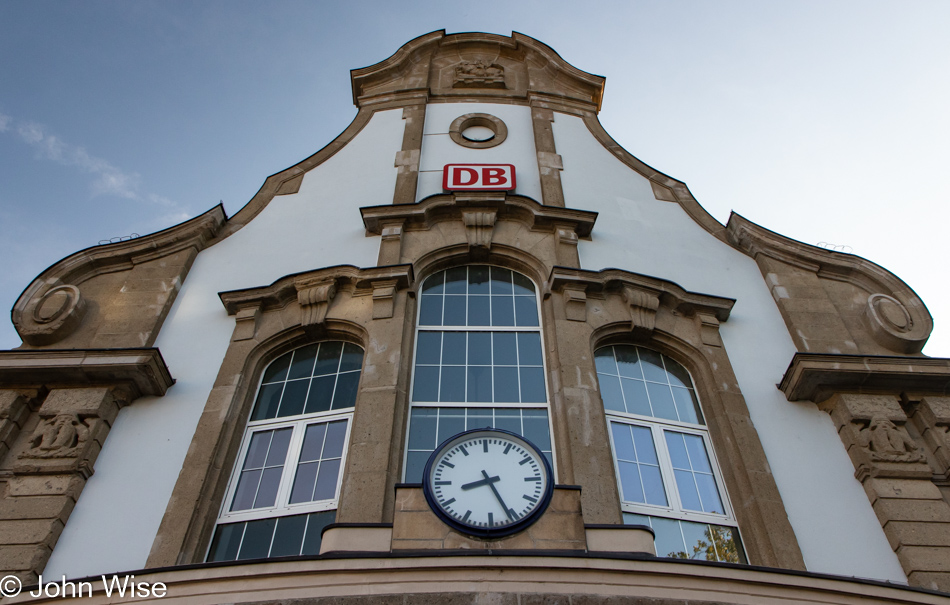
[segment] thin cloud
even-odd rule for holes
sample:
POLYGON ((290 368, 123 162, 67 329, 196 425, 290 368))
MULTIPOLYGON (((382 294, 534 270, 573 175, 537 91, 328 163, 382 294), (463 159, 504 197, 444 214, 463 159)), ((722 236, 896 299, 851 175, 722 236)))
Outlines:
POLYGON ((164 207, 169 211, 165 217, 175 217, 180 222, 192 217, 183 211, 177 203, 162 196, 152 193, 141 193, 140 188, 140 175, 133 172, 126 172, 104 159, 92 155, 83 147, 70 145, 55 135, 47 133, 43 125, 31 121, 15 122, 12 117, 0 113, 0 133, 13 129, 22 141, 34 149, 39 157, 66 166, 75 167, 94 177, 91 186, 93 196, 106 195, 164 207))

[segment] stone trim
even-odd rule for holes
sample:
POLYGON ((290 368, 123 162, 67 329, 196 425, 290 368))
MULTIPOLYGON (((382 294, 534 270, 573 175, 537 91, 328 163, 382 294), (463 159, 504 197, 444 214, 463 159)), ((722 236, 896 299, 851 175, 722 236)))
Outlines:
POLYGON ((889 271, 861 257, 811 246, 777 234, 733 213, 725 230, 730 243, 756 260, 759 265, 798 348, 807 351, 842 349, 850 353, 880 353, 919 354, 933 329, 933 321, 923 302, 909 286, 889 271), (835 282, 851 285, 844 289, 835 282), (856 307, 855 299, 862 303, 856 307))
POLYGON ((789 401, 809 400, 819 404, 838 392, 883 393, 919 392, 940 395, 950 394, 950 359, 918 357, 841 355, 799 352, 795 354, 778 387, 789 401))
POLYGON ((552 405, 556 433, 562 435, 569 455, 559 454, 560 480, 575 481, 584 476, 583 509, 586 524, 621 524, 620 499, 613 470, 614 464, 609 449, 598 445, 609 442, 606 415, 597 384, 593 353, 599 347, 622 343, 644 345, 671 357, 688 369, 702 404, 707 426, 748 555, 753 563, 792 569, 805 569, 801 553, 726 352, 718 336, 718 322, 727 320, 735 300, 688 292, 666 280, 612 269, 599 272, 554 267, 547 281, 555 320, 547 347, 557 350, 557 366, 548 369, 561 391, 555 393, 552 405), (589 342, 589 348, 577 344, 589 342), (586 321, 577 320, 584 313, 586 321))
MULTIPOLYGON (((710 605, 710 595, 723 605, 789 603, 807 603, 813 605, 946 605, 948 595, 895 584, 830 575, 686 560, 649 558, 607 553, 552 556, 548 553, 482 551, 445 553, 406 553, 399 556, 327 556, 297 560, 198 565, 182 568, 133 571, 137 582, 166 583, 169 597, 184 602, 244 603, 283 602, 305 605, 331 605, 342 602, 353 605, 428 603, 435 605, 493 603, 504 605, 571 602, 577 605, 613 605, 620 603, 659 605, 710 605)), ((91 605, 122 604, 142 601, 134 597, 106 599, 100 577, 86 579, 93 583, 94 595, 82 601, 91 605)), ((8 603, 62 603, 61 598, 31 598, 27 593, 34 586, 25 586, 23 594, 8 603)))
POLYGON ((506 124, 500 119, 492 115, 484 113, 470 113, 458 117, 450 124, 449 135, 453 142, 461 146, 474 149, 482 149, 494 147, 503 143, 509 134, 506 124), (471 140, 465 137, 463 133, 466 129, 474 126, 480 126, 488 128, 495 134, 492 138, 482 141, 471 140))
POLYGON ((377 523, 391 521, 394 504, 393 487, 400 471, 405 427, 409 365, 400 361, 411 357, 411 328, 404 318, 414 316, 414 300, 407 291, 414 285, 411 265, 365 268, 338 266, 283 277, 268 286, 219 293, 223 306, 235 320, 235 331, 203 411, 146 564, 151 567, 202 562, 218 517, 217 511, 226 491, 264 367, 289 350, 318 341, 341 340, 359 345, 364 349, 364 362, 353 416, 337 514, 337 523, 377 523))
POLYGON ((0 388, 28 388, 38 386, 49 388, 71 388, 100 385, 121 386, 126 390, 128 402, 145 395, 162 396, 174 382, 158 348, 144 349, 82 350, 22 350, 0 351, 0 388))
POLYGON ((393 204, 410 204, 415 202, 417 186, 425 119, 426 105, 422 104, 403 107, 403 118, 405 122, 402 149, 396 154, 395 165, 397 169, 397 180, 394 191, 393 204))
POLYGON ((566 204, 560 178, 560 172, 563 168, 563 162, 561 156, 557 154, 552 126, 555 119, 553 110, 532 105, 531 112, 534 138, 542 190, 542 199, 544 204, 550 206, 564 207, 566 204))

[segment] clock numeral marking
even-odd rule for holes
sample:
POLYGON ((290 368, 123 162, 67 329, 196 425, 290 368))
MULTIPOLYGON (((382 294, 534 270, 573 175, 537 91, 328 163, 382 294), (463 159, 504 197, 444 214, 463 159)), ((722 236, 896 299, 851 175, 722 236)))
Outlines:
POLYGON ((529 496, 530 495, 523 495, 523 498, 533 503, 537 502, 538 500, 537 498, 529 496))
POLYGON ((463 522, 467 522, 472 512, 471 510, 467 510, 465 514, 462 518, 461 521, 463 522))
POLYGON ((452 498, 446 501, 440 501, 440 504, 443 506, 447 506, 455 502, 457 500, 454 498, 452 498))
POLYGON ((459 448, 463 455, 467 456, 469 455, 467 450, 464 445, 460 445, 459 448))
POLYGON ((452 485, 452 481, 448 481, 442 480, 444 481, 435 481, 435 485, 437 486, 452 485))
POLYGON ((512 447, 514 445, 510 443, 504 448, 503 454, 507 455, 512 447))
POLYGON ((489 512, 488 515, 488 527, 492 527, 494 526, 493 513, 489 512))
POLYGON ((526 482, 540 482, 542 478, 538 477, 525 477, 524 480, 526 482))
POLYGON ((455 465, 451 463, 444 460, 440 463, 440 465, 449 467, 450 468, 455 468, 455 465))
POLYGON ((489 440, 485 439, 483 441, 483 452, 487 453, 488 451, 488 441, 489 440))
POLYGON ((523 465, 527 463, 532 461, 533 460, 529 457, 525 457, 522 461, 519 462, 519 465, 523 465))
POLYGON ((518 520, 521 517, 512 509, 508 509, 508 515, 511 520, 514 521, 518 520))

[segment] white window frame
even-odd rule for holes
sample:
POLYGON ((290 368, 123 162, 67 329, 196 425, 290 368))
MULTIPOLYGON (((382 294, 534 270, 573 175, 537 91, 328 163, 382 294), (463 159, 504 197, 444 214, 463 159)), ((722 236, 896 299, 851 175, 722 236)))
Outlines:
POLYGON ((353 408, 346 408, 347 412, 330 411, 292 417, 256 421, 248 423, 242 441, 239 456, 236 460, 218 518, 217 525, 334 510, 338 507, 341 486, 348 450, 353 413, 353 408), (333 498, 329 499, 291 504, 289 500, 299 461, 306 429, 309 425, 334 422, 345 419, 346 427, 340 467, 333 498), (288 448, 274 506, 234 511, 230 511, 252 436, 257 432, 277 430, 286 427, 292 427, 293 431, 288 448))
MULTIPOLYGON (((505 267, 483 263, 469 263, 445 268, 431 274, 421 281, 418 292, 414 334, 411 378, 409 388, 409 412, 406 419, 405 441, 402 459, 402 479, 406 481, 409 449, 409 433, 411 426, 412 409, 417 407, 430 408, 496 408, 519 409, 542 409, 546 411, 551 448, 552 470, 557 477, 557 449, 554 442, 554 432, 550 401, 545 350, 545 336, 543 328, 543 318, 538 284, 524 273, 505 267), (544 402, 523 403, 519 402, 417 402, 413 400, 417 375, 416 359, 419 351, 419 336, 421 332, 535 332, 539 334, 541 351, 541 364, 544 392, 544 402), (422 299, 422 288, 427 280, 436 275, 454 268, 471 266, 486 267, 496 267, 516 273, 529 280, 534 287, 534 297, 538 320, 538 326, 490 326, 421 325, 422 299)), ((468 306, 468 299, 471 295, 466 294, 466 317, 468 306)), ((466 372, 465 392, 467 393, 467 383, 468 377, 466 372)))

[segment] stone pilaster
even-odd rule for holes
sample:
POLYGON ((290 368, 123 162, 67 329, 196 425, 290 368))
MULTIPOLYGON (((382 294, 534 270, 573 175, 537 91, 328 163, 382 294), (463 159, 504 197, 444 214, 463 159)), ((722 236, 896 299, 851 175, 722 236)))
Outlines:
POLYGON ((932 480, 933 473, 924 452, 908 432, 905 426, 907 419, 896 396, 859 394, 836 394, 821 404, 821 408, 829 412, 856 470, 855 475, 862 484, 887 537, 912 585, 946 591, 950 589, 950 506, 932 480))

